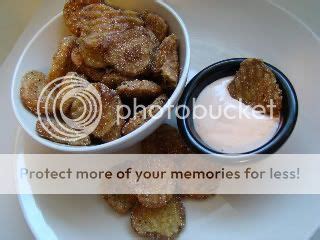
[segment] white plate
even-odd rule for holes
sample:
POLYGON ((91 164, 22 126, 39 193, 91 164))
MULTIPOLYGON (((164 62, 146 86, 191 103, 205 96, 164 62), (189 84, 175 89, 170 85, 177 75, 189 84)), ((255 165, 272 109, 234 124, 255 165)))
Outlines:
MULTIPOLYGON (((291 80, 297 92, 300 105, 300 112, 297 126, 292 136, 280 151, 282 153, 319 153, 319 146, 318 127, 320 116, 319 107, 312 104, 316 101, 317 92, 320 88, 320 82, 317 78, 319 69, 320 44, 318 38, 296 19, 267 1, 257 0, 203 0, 199 1, 187 0, 170 0, 169 2, 184 18, 191 36, 191 74, 194 74, 206 66, 223 59, 234 57, 260 57, 280 68, 291 80)), ((277 239, 281 240, 286 239, 297 240, 308 239, 319 225, 320 221, 320 213, 319 196, 220 196, 203 202, 191 201, 186 202, 187 217, 187 225, 180 239, 243 239, 248 240, 277 239)), ((27 221, 37 239, 131 239, 137 237, 130 229, 128 216, 121 217, 113 213, 98 196, 20 196, 20 202, 27 221)), ((21 132, 18 137, 16 152, 37 153, 49 151, 39 146, 21 132)))

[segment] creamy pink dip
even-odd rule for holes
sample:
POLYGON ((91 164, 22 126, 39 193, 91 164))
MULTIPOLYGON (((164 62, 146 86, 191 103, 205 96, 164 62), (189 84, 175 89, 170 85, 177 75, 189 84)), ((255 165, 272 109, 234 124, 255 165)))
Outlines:
POLYGON ((280 120, 261 113, 231 97, 227 88, 234 77, 230 76, 216 81, 209 85, 201 92, 194 105, 194 125, 196 131, 204 143, 213 149, 225 153, 242 153, 254 150, 265 144, 267 142, 275 135, 278 129, 280 120))

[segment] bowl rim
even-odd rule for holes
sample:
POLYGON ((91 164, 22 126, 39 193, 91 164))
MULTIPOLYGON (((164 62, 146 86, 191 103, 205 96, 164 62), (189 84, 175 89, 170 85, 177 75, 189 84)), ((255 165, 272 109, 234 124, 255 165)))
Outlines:
POLYGON ((28 43, 21 54, 15 68, 12 79, 11 90, 11 102, 16 118, 24 130, 37 142, 45 146, 58 151, 75 153, 80 152, 88 152, 86 153, 108 150, 112 152, 112 149, 122 144, 130 139, 138 137, 143 132, 147 130, 166 114, 170 108, 171 105, 176 105, 183 91, 187 81, 187 78, 190 65, 190 40, 187 28, 183 20, 174 9, 163 1, 154 1, 154 4, 162 6, 163 8, 177 20, 178 24, 181 29, 184 41, 185 41, 185 59, 181 66, 184 66, 180 75, 177 87, 161 110, 155 116, 142 126, 129 134, 111 142, 97 145, 87 146, 71 146, 52 142, 37 135, 35 131, 30 129, 20 115, 19 111, 21 111, 18 106, 16 96, 18 95, 16 86, 21 84, 21 80, 17 79, 18 72, 22 61, 26 53, 37 38, 46 28, 63 15, 62 11, 52 18, 38 30, 28 43))
MULTIPOLYGON (((203 144, 191 131, 192 126, 189 126, 189 121, 186 121, 191 117, 185 118, 177 118, 177 123, 180 131, 188 143, 195 149, 203 154, 210 154, 225 159, 227 158, 233 161, 242 162, 248 161, 252 155, 259 154, 271 154, 275 152, 285 143, 292 133, 295 127, 298 117, 298 109, 299 109, 297 96, 293 86, 289 79, 277 68, 266 62, 264 62, 272 71, 276 75, 277 82, 281 84, 281 88, 284 89, 283 94, 285 95, 289 105, 287 121, 282 124, 273 138, 263 145, 251 151, 237 154, 230 154, 217 151, 203 144)), ((209 74, 219 68, 232 64, 239 64, 248 58, 232 58, 217 62, 207 67, 198 73, 187 85, 179 101, 178 105, 188 105, 189 100, 193 95, 194 90, 205 75, 209 74)), ((184 113, 180 113, 180 117, 184 115, 184 113)), ((205 86, 211 83, 209 81, 205 86)), ((183 107, 182 111, 186 109, 183 107)), ((212 81, 218 80, 217 78, 212 81)))

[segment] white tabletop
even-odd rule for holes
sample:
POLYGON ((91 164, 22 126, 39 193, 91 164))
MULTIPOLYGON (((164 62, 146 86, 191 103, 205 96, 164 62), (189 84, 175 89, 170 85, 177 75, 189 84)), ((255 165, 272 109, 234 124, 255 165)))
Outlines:
MULTIPOLYGON (((0 73, 2 77, 0 99, 1 115, 6 117, 0 117, 0 123, 2 136, 0 142, 0 153, 13 153, 12 139, 15 139, 16 133, 18 125, 11 109, 10 98, 10 82, 12 73, 18 58, 26 43, 39 28, 41 26, 60 11, 65 0, 31 0, 21 0, 17 1, 13 0, 2 0, 0 4, 0 22, 3 22, 0 26, 1 33, 0 50, 0 62, 7 55, 6 59, 1 66, 0 73), (7 122, 15 122, 17 127, 14 129, 6 129, 7 122), (18 11, 14 11, 15 8, 20 8, 18 11), (22 34, 18 40, 19 33, 23 33, 22 34), (8 20, 9 15, 13 18, 8 20), (8 34, 3 34, 6 30, 8 34), (6 9, 10 14, 7 14, 6 9), (14 47, 10 50, 13 45, 14 47)), ((0 239, 34 239, 24 220, 16 196, 0 196, 0 224, 1 228, 0 235, 0 239)), ((320 0, 273 0, 272 2, 278 4, 284 9, 292 13, 292 17, 298 18, 299 21, 306 26, 317 35, 320 36, 320 17, 318 13, 320 6, 320 0)), ((315 239, 320 239, 320 236, 312 238, 315 239)))

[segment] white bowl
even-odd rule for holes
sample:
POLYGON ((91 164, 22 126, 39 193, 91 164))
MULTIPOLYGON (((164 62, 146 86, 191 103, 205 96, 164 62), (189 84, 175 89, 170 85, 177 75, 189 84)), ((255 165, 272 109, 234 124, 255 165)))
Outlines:
POLYGON ((139 142, 149 135, 161 125, 167 116, 170 105, 176 105, 183 91, 186 84, 190 61, 190 45, 188 32, 183 21, 171 7, 161 1, 139 0, 134 1, 112 0, 113 5, 123 8, 142 11, 147 10, 157 13, 167 21, 170 27, 170 31, 176 34, 179 40, 180 46, 180 53, 181 73, 178 85, 161 112, 137 130, 117 140, 107 143, 99 145, 80 147, 69 146, 56 143, 49 141, 38 136, 35 130, 35 125, 37 118, 24 107, 20 99, 20 89, 21 79, 24 74, 31 70, 38 70, 46 73, 48 72, 53 54, 56 50, 58 44, 62 37, 70 34, 64 24, 62 13, 58 14, 39 30, 27 45, 22 54, 17 64, 13 77, 12 90, 11 95, 13 108, 16 116, 20 124, 29 135, 38 142, 48 147, 59 151, 70 152, 98 152, 109 153, 118 151, 129 147, 139 142))

